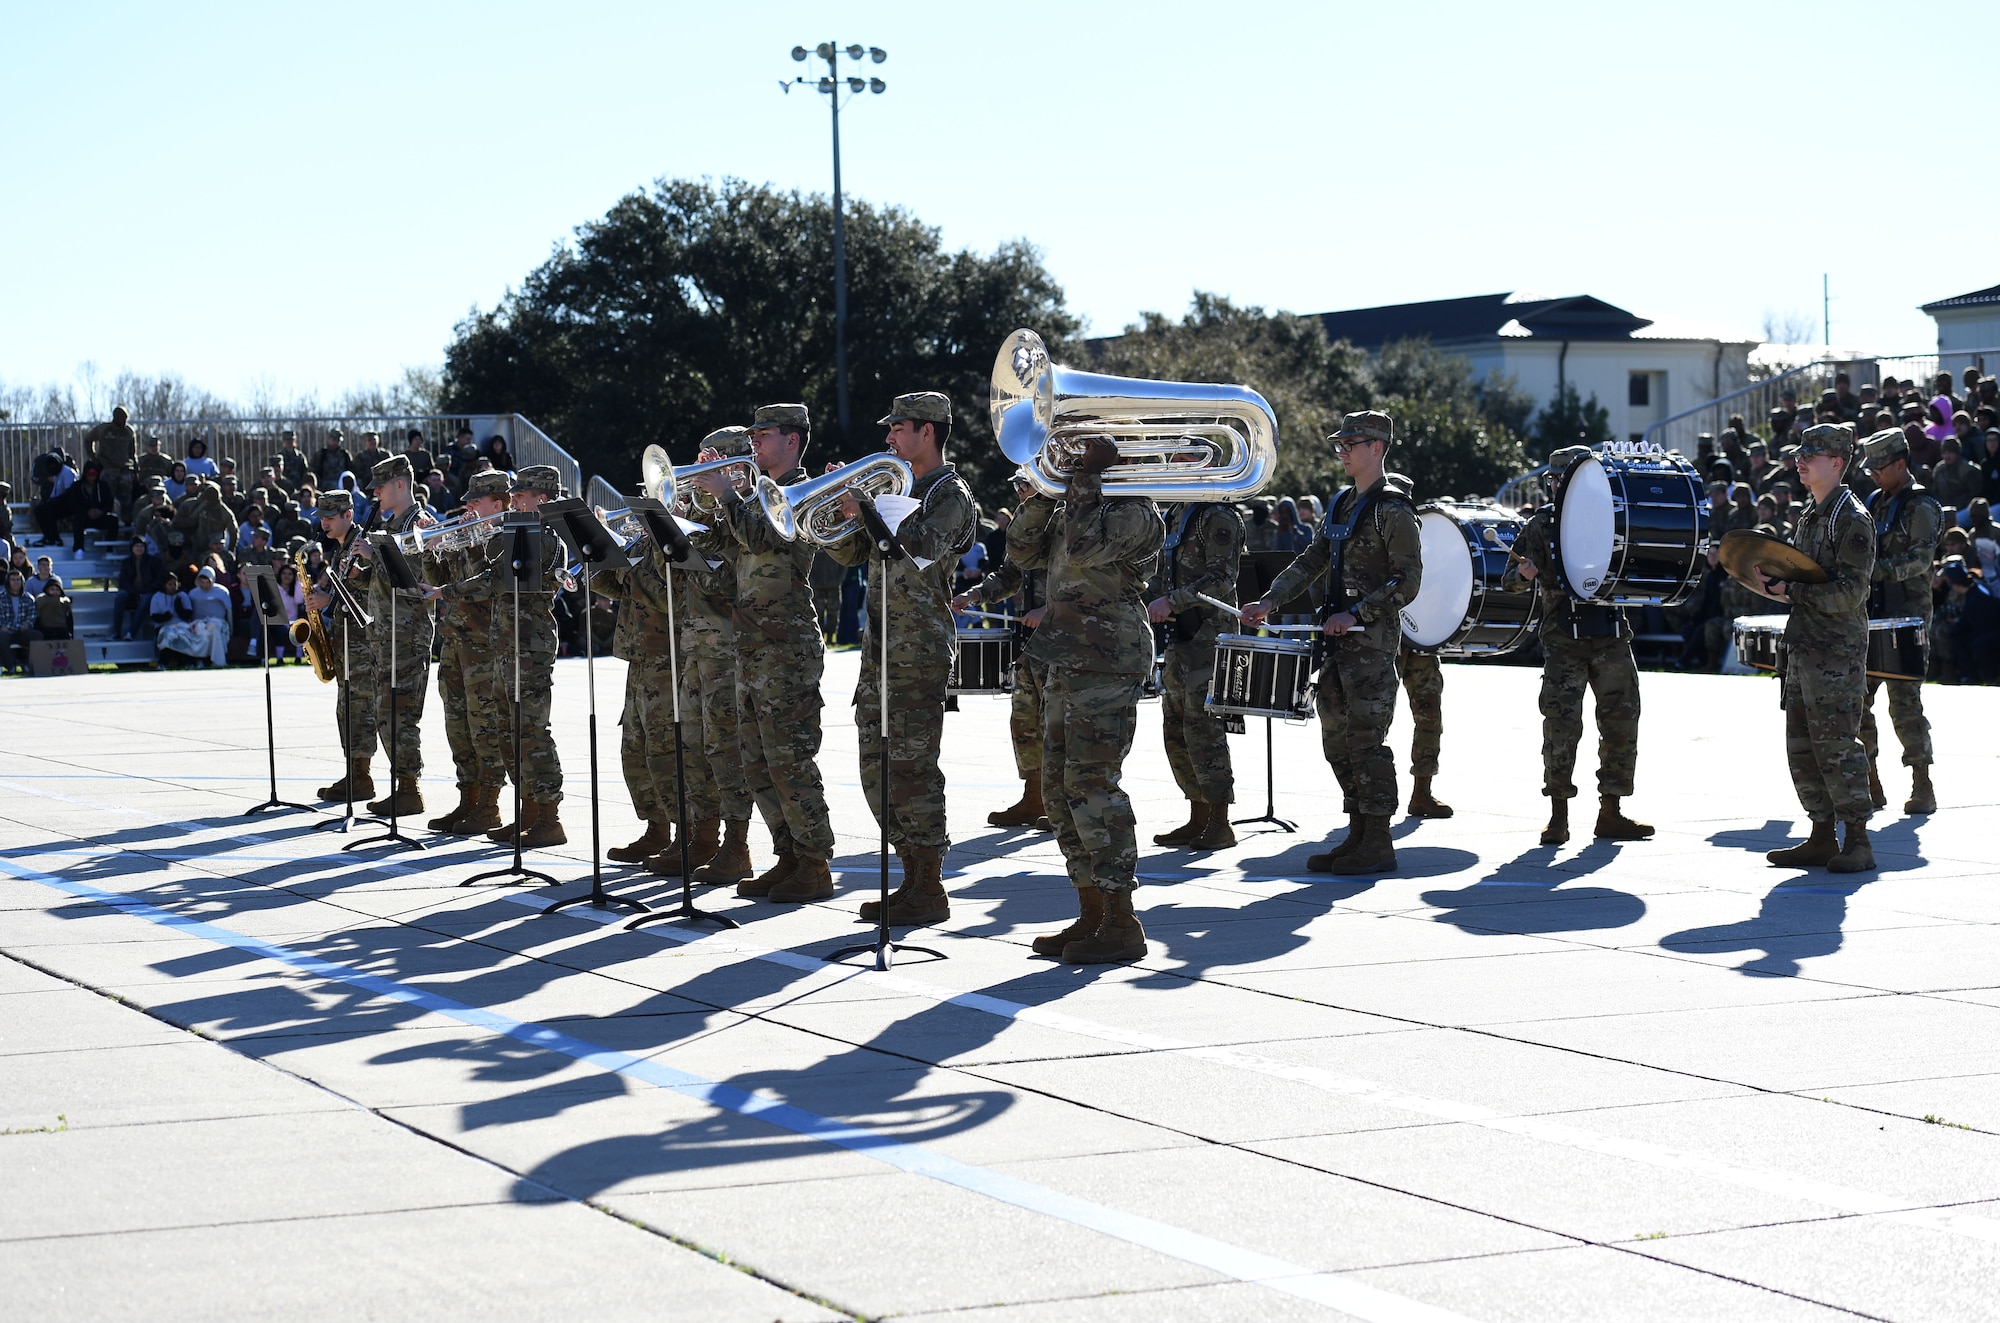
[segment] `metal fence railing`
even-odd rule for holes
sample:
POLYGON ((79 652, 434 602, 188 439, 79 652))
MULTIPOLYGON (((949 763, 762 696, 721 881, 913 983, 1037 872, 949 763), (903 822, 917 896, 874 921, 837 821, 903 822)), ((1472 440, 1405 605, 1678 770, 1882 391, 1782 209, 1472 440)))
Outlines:
MULTIPOLYGON (((323 416, 240 419, 131 419, 131 424, 142 439, 151 433, 161 437, 161 453, 173 459, 185 458, 188 444, 198 438, 206 442, 210 459, 233 458, 242 488, 250 488, 259 469, 282 452, 282 432, 292 430, 309 465, 326 441, 330 428, 341 427, 349 454, 360 453, 362 432, 379 431, 385 453, 402 453, 409 429, 420 429, 434 458, 443 461, 460 425, 469 425, 482 449, 495 435, 505 443, 512 469, 543 463, 556 468, 569 492, 581 491, 583 480, 579 463, 530 421, 518 414, 496 415, 323 416)), ((34 458, 60 446, 81 464, 85 457, 83 439, 92 423, 0 423, 0 475, 12 484, 15 502, 36 498, 31 476, 34 458)))
POLYGON ((1969 365, 1989 374, 2000 368, 2000 347, 1939 353, 1843 359, 1829 358, 1794 368, 1657 422, 1645 432, 1643 440, 1692 459, 1697 453, 1697 438, 1703 433, 1720 434, 1732 414, 1742 414, 1752 433, 1768 437, 1768 415, 1787 389, 1795 391, 1800 408, 1810 409, 1822 391, 1833 387, 1836 374, 1847 371, 1853 390, 1880 383, 1886 375, 1926 387, 1939 371, 1949 371, 1957 379, 1969 365))

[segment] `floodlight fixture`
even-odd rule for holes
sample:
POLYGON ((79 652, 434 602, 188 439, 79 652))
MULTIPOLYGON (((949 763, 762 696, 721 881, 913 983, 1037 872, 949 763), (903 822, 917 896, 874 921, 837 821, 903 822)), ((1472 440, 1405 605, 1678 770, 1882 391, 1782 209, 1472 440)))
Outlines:
POLYGON ((816 48, 815 52, 821 59, 830 61, 835 58, 836 49, 832 43, 820 43, 816 48))
POLYGON ((879 47, 870 47, 868 53, 873 62, 878 64, 884 62, 887 57, 887 52, 883 49, 879 47))
POLYGON ((864 78, 850 76, 846 81, 851 92, 858 94, 867 90, 867 82, 864 78))
POLYGON ((869 90, 873 93, 879 94, 886 90, 886 84, 884 80, 878 77, 874 77, 869 80, 869 90))
POLYGON ((862 59, 865 53, 865 49, 860 44, 851 44, 844 50, 850 60, 858 62, 862 59))
POLYGON ((802 62, 807 59, 810 52, 802 46, 795 46, 790 53, 795 62, 802 62))

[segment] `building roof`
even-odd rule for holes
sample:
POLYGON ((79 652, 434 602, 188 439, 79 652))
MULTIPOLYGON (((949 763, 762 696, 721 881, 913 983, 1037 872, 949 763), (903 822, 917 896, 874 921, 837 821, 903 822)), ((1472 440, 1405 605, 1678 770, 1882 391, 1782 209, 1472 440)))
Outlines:
POLYGON ((1928 314, 1934 314, 1938 311, 1982 305, 2000 304, 2000 284, 1982 290, 1934 301, 1921 306, 1920 310, 1928 314))
POLYGON ((1447 345, 1493 339, 1501 336, 1580 340, 1624 340, 1653 322, 1590 295, 1555 298, 1525 298, 1509 292, 1479 296, 1324 313, 1319 315, 1330 339, 1346 339, 1357 346, 1373 350, 1395 340, 1427 336, 1434 344, 1447 345))

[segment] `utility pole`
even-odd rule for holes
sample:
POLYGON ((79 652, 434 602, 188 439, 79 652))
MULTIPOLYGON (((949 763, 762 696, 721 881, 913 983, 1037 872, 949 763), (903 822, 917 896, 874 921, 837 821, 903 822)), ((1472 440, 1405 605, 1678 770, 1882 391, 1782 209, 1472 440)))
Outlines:
POLYGON ((1831 344, 1830 323, 1830 290, 1829 277, 1827 273, 1823 273, 1822 281, 1823 289, 1823 346, 1829 349, 1831 344))
MULTIPOLYGON (((793 48, 790 55, 798 63, 815 54, 827 63, 828 74, 815 81, 802 76, 792 80, 781 80, 781 87, 788 93, 793 85, 811 85, 828 97, 831 115, 833 158, 833 254, 837 416, 843 440, 849 432, 850 414, 845 328, 847 305, 846 268, 839 126, 840 97, 843 80, 851 96, 867 92, 879 94, 887 89, 882 78, 839 77, 838 61, 843 49, 828 41, 810 51, 801 45, 793 48)), ((860 63, 865 57, 880 65, 888 56, 882 48, 850 44, 843 51, 852 62, 860 63)))

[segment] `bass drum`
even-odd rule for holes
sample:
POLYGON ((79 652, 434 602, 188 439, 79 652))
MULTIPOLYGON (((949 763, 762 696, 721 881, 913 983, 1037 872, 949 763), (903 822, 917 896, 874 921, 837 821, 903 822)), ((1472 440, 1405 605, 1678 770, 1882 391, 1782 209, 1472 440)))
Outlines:
POLYGON ((1699 472, 1678 453, 1616 445, 1572 462, 1555 499, 1556 561, 1566 592, 1579 601, 1600 605, 1676 605, 1685 600, 1704 577, 1709 540, 1708 509, 1699 472))
POLYGON ((1447 657, 1495 656, 1515 650, 1532 637, 1540 617, 1540 593, 1501 591, 1511 548, 1526 523, 1517 513, 1497 505, 1446 501, 1427 504, 1419 509, 1422 573, 1419 595, 1400 613, 1404 639, 1414 648, 1447 657))

